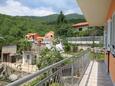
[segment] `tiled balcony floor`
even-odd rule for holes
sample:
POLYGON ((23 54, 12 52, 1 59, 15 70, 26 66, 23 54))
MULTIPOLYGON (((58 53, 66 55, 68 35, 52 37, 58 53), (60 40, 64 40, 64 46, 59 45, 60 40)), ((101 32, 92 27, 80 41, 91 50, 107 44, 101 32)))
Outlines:
POLYGON ((93 61, 91 61, 88 67, 86 73, 85 71, 85 75, 84 75, 82 80, 81 81, 80 86, 113 86, 112 82, 109 75, 108 75, 105 64, 104 62, 100 62, 94 61, 94 64, 93 61))

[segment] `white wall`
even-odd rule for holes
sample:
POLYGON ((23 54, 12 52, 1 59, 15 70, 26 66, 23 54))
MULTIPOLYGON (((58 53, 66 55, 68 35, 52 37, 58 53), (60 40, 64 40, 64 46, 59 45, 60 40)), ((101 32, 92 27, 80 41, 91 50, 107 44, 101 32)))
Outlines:
POLYGON ((22 64, 32 64, 32 59, 33 55, 28 53, 23 53, 22 58, 22 64), (26 58, 29 56, 29 59, 26 58))

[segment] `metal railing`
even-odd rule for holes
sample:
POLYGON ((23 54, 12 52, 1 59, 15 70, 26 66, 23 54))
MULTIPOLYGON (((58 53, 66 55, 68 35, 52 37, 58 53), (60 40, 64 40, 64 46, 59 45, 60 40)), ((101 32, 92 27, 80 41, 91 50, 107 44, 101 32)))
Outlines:
POLYGON ((70 41, 98 41, 102 43, 103 43, 103 38, 104 40, 103 36, 89 36, 85 37, 68 37, 67 40, 70 41))
POLYGON ((86 71, 87 67, 88 66, 90 62, 89 55, 89 51, 84 51, 79 54, 79 55, 66 58, 63 60, 49 66, 37 71, 37 72, 34 73, 29 75, 25 76, 22 78, 7 85, 8 86, 78 86, 83 76, 85 71, 86 71))

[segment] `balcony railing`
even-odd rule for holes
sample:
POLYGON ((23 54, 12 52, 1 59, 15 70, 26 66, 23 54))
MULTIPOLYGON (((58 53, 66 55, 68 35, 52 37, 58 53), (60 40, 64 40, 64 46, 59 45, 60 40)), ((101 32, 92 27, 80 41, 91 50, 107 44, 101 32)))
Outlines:
POLYGON ((70 41, 100 41, 102 44, 103 42, 104 37, 102 36, 86 36, 84 37, 68 37, 67 40, 70 41))
POLYGON ((51 65, 40 70, 39 70, 36 72, 29 75, 25 76, 22 78, 7 85, 8 86, 21 86, 19 85, 24 86, 75 86, 79 85, 80 82, 90 62, 89 55, 89 51, 84 51, 79 54, 79 55, 66 58, 65 59, 61 61, 51 65))

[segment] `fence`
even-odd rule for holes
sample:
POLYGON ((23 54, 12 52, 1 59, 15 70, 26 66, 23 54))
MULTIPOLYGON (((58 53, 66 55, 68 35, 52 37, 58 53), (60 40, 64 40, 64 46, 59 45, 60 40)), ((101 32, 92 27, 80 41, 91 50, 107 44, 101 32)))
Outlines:
POLYGON ((67 39, 69 43, 80 44, 92 44, 94 42, 98 44, 101 43, 103 44, 103 36, 88 36, 86 37, 68 37, 67 39))
POLYGON ((103 41, 103 36, 86 36, 84 37, 68 37, 67 39, 70 41, 94 41, 92 40, 97 41, 103 41))
POLYGON ((21 86, 19 85, 24 86, 75 86, 79 85, 81 78, 82 80, 83 75, 87 68, 87 65, 88 67, 90 61, 89 56, 89 51, 84 51, 79 54, 79 55, 66 58, 65 59, 61 61, 51 65, 40 70, 39 70, 36 72, 32 74, 26 76, 22 78, 7 85, 8 86, 21 86))

